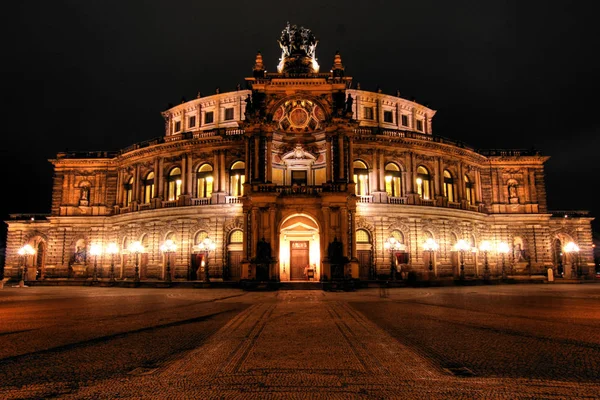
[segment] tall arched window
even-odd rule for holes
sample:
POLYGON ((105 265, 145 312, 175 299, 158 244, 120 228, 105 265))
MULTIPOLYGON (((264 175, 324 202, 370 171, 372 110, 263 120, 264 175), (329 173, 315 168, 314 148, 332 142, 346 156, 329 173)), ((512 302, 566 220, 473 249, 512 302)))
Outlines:
POLYGON ((237 161, 231 166, 230 171, 230 196, 243 196, 243 186, 245 182, 245 163, 241 161, 237 161))
POLYGON ((444 170, 443 175, 443 187, 444 195, 447 199, 448 201, 452 202, 456 202, 456 200, 454 180, 451 174, 448 170, 444 170))
POLYGON ((181 169, 178 167, 174 167, 169 173, 167 177, 167 188, 166 199, 169 201, 177 200, 177 199, 181 194, 181 188, 182 184, 181 175, 181 169))
POLYGON ((150 203, 151 200, 154 196, 154 172, 149 172, 146 176, 142 183, 143 183, 143 203, 150 203))
POLYGON ((388 196, 395 197, 402 197, 402 187, 401 172, 399 167, 394 163, 388 163, 385 167, 385 177, 386 191, 388 196))
POLYGON ((474 205, 475 196, 474 189, 474 184, 469 178, 467 175, 464 175, 465 190, 465 194, 466 200, 469 205, 474 205))
POLYGON ((432 199, 431 184, 431 177, 428 170, 424 166, 419 166, 417 169, 416 186, 417 192, 421 198, 427 200, 432 199))
POLYGON ((132 175, 126 182, 124 186, 124 207, 128 207, 131 204, 133 195, 133 189, 134 179, 132 175))
POLYGON ((369 195, 369 190, 368 169, 365 163, 358 160, 353 162, 354 174, 354 181, 356 185, 355 189, 356 195, 369 195))
POLYGON ((211 197, 213 190, 213 167, 209 164, 205 163, 200 166, 197 170, 196 174, 197 184, 197 190, 196 197, 201 198, 207 198, 211 197))

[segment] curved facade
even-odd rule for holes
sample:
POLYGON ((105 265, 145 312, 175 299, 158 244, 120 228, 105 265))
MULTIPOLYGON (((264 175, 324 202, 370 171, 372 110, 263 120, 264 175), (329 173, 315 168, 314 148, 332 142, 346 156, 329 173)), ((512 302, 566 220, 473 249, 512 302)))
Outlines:
POLYGON ((433 133, 434 110, 396 95, 360 90, 345 73, 340 53, 334 55, 330 73, 319 72, 312 35, 296 36, 282 31, 282 53, 277 73, 266 73, 260 53, 256 57, 252 78, 246 78, 247 89, 199 97, 164 111, 165 136, 133 145, 118 152, 61 153, 51 161, 55 172, 50 216, 12 215, 8 223, 5 275, 17 277, 27 264, 26 280, 87 277, 110 278, 112 269, 115 279, 214 280, 327 280, 351 277, 359 279, 402 278, 413 272, 417 279, 440 277, 472 278, 516 274, 545 274, 548 268, 564 278, 584 278, 593 275, 592 218, 585 212, 550 212, 547 207, 543 165, 549 158, 532 151, 508 150, 479 150, 433 133), (18 249, 30 243, 37 253, 19 256, 18 249), (578 252, 563 251, 568 241, 577 244, 578 252), (167 252, 161 245, 171 239, 177 248, 167 252), (106 253, 107 243, 117 243, 118 253, 106 253), (131 249, 133 242, 140 242, 144 249, 131 249), (98 245, 105 251, 92 252, 92 245, 98 245))

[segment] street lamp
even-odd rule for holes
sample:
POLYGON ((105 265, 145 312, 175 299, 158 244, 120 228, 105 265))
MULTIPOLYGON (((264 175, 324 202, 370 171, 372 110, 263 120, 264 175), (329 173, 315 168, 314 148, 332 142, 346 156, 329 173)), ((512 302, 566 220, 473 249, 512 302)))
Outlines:
POLYGON ((216 245, 208 236, 199 243, 194 247, 198 250, 205 253, 205 256, 202 261, 203 266, 204 270, 204 282, 210 282, 209 275, 208 257, 210 252, 215 251, 216 245))
POLYGON ((390 268, 391 276, 391 280, 395 280, 396 271, 394 259, 394 252, 400 250, 402 247, 401 243, 395 238, 393 237, 389 237, 384 244, 384 248, 389 251, 390 255, 390 259, 391 263, 390 268))
POLYGON ((114 259, 115 255, 119 252, 119 248, 116 243, 112 242, 110 243, 109 243, 106 249, 106 253, 110 254, 111 258, 110 273, 110 279, 109 277, 110 282, 115 282, 114 269, 114 259))
POLYGON ((579 248, 574 242, 569 242, 564 246, 563 251, 569 255, 571 259, 571 276, 572 278, 576 278, 580 275, 578 269, 576 271, 575 266, 575 260, 576 256, 580 249, 579 248))
POLYGON ((139 269, 139 254, 144 252, 144 248, 140 241, 136 241, 132 243, 131 243, 128 249, 130 252, 135 254, 135 263, 134 282, 139 282, 140 280, 139 269))
POLYGON ((462 281, 465 277, 464 268, 464 262, 465 252, 471 250, 471 246, 470 245, 466 240, 462 239, 459 239, 455 245, 455 250, 459 251, 460 253, 460 274, 459 276, 462 281))
POLYGON ((95 283, 99 282, 98 281, 97 270, 97 257, 102 254, 102 249, 101 245, 97 244, 91 244, 90 249, 90 254, 95 257, 94 258, 94 266, 92 282, 95 283))
POLYGON ((436 241, 432 238, 428 238, 424 243, 423 246, 425 250, 429 252, 429 271, 430 277, 434 277, 433 268, 433 260, 434 252, 438 250, 439 246, 436 241))
POLYGON ((23 287, 25 283, 27 280, 27 273, 28 269, 27 264, 28 260, 28 256, 33 255, 37 252, 35 250, 30 244, 26 244, 18 250, 18 253, 24 261, 24 268, 22 272, 20 281, 19 286, 23 287))
POLYGON ((507 278, 505 267, 505 256, 509 251, 509 245, 505 242, 499 242, 497 245, 497 252, 501 254, 502 264, 502 278, 503 280, 507 278))
POLYGON ((175 243, 171 240, 170 239, 165 241, 160 247, 161 251, 166 254, 166 276, 165 278, 167 282, 171 282, 172 278, 171 279, 170 259, 170 255, 175 252, 177 247, 175 243))
POLYGON ((491 249, 492 247, 490 242, 486 240, 485 240, 480 243, 479 249, 484 253, 484 280, 489 280, 490 278, 490 274, 488 260, 488 253, 491 249))

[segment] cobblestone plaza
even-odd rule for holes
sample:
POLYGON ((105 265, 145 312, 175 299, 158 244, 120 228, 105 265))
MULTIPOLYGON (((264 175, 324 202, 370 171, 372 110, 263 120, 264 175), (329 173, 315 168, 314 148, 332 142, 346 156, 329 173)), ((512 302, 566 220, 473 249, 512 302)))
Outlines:
POLYGON ((0 377, 0 399, 164 399, 168 398, 223 399, 308 398, 326 399, 459 398, 545 399, 550 398, 588 399, 600 397, 600 284, 518 284, 465 287, 366 289, 353 292, 331 292, 316 290, 243 291, 236 289, 170 289, 85 287, 6 287, 0 291, 0 377))

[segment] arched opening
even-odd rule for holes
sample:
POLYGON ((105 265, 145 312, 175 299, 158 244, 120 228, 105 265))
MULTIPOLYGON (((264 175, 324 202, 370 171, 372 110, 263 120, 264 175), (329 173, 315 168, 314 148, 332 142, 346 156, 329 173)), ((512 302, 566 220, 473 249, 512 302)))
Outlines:
POLYGON ((386 192, 389 197, 403 197, 402 185, 401 172, 399 167, 394 163, 387 163, 385 166, 385 178, 386 192))
POLYGON ((224 280, 228 280, 239 281, 241 278, 241 263, 243 256, 243 231, 240 229, 236 229, 231 231, 228 237, 227 252, 227 273, 224 273, 224 280))
POLYGON ((356 195, 361 196, 365 196, 369 195, 369 187, 368 170, 367 166, 364 162, 359 160, 354 160, 353 166, 354 182, 356 183, 355 190, 356 195))
POLYGON ((200 165, 196 172, 196 198, 210 198, 212 194, 213 190, 213 168, 210 164, 207 163, 200 165))
POLYGON ((367 280, 368 279, 374 279, 373 262, 372 249, 371 236, 366 229, 358 229, 356 232, 356 236, 357 256, 359 264, 359 278, 367 280))
POLYGON ((314 218, 305 214, 295 214, 288 217, 283 220, 280 227, 279 252, 279 273, 281 281, 293 281, 310 280, 319 281, 321 276, 321 256, 319 226, 314 218))
POLYGON ((182 179, 181 181, 181 169, 178 167, 174 167, 176 168, 171 169, 167 177, 167 185, 166 197, 167 201, 176 201, 181 194, 182 179))
POLYGON ((230 196, 238 197, 243 196, 244 192, 243 186, 245 182, 245 163, 241 161, 233 162, 229 172, 230 182, 230 196))
POLYGON ((420 166, 417 168, 416 185, 416 189, 417 193, 421 199, 428 200, 432 199, 431 184, 431 177, 429 172, 424 166, 420 166))
POLYGON ((149 172, 143 180, 142 184, 143 186, 143 203, 147 204, 151 202, 152 198, 154 198, 154 187, 155 189, 154 180, 154 172, 149 172))
POLYGON ((444 170, 443 175, 443 187, 444 195, 450 203, 451 202, 456 202, 455 187, 454 180, 452 175, 448 170, 444 170))

